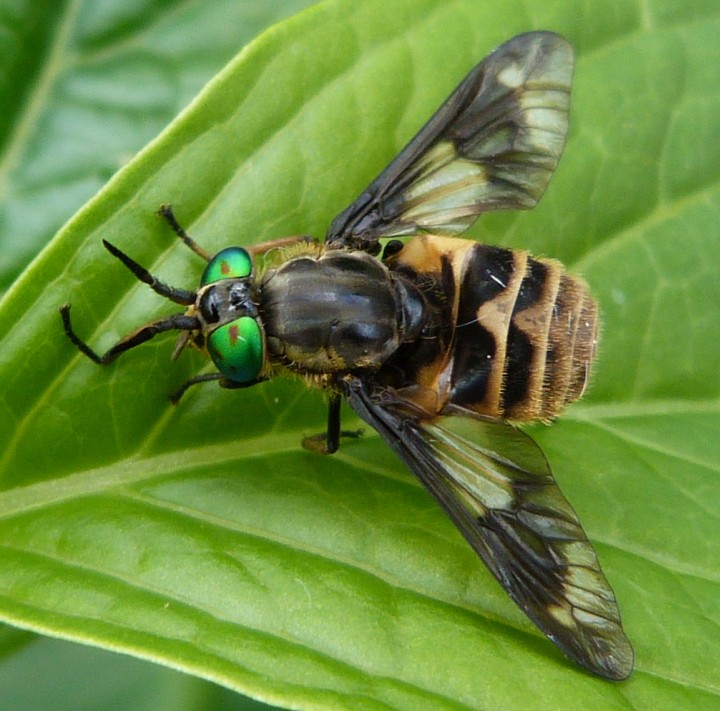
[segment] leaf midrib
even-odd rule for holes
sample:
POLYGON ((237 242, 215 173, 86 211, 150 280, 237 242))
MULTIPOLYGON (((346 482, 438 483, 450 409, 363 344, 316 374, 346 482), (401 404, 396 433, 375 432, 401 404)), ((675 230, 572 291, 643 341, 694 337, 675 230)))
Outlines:
MULTIPOLYGON (((299 450, 298 443, 306 432, 302 429, 285 429, 280 433, 271 433, 248 439, 237 440, 237 447, 231 442, 222 441, 216 444, 193 447, 150 456, 133 456, 37 483, 0 492, 0 520, 67 500, 140 481, 148 481, 169 476, 204 465, 227 463, 299 450)), ((720 400, 699 401, 678 399, 610 404, 580 403, 573 405, 563 419, 592 425, 618 434, 616 430, 603 420, 691 415, 711 415, 720 413, 720 400)), ((677 452, 641 438, 634 437, 637 443, 670 456, 678 457, 677 452)), ((697 465, 707 467, 707 462, 692 460, 697 465)))
POLYGON ((302 435, 300 430, 272 433, 249 439, 239 440, 195 447, 143 457, 133 456, 37 483, 11 489, 0 493, 0 520, 22 514, 51 505, 140 482, 156 481, 211 463, 216 465, 236 461, 260 458, 297 449, 302 435))

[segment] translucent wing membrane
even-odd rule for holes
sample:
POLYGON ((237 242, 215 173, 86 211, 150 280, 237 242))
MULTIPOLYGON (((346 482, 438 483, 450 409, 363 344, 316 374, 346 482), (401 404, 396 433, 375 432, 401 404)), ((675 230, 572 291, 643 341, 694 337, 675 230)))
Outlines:
POLYGON ((432 493, 505 590, 536 625, 568 656, 596 674, 611 679, 625 679, 633 667, 633 650, 622 629, 615 597, 576 515, 554 481, 543 453, 528 436, 504 422, 483 420, 462 408, 428 421, 418 417, 416 410, 379 388, 372 392, 359 380, 347 377, 343 383, 347 399, 355 411, 380 433, 426 487, 432 493))
POLYGON ((562 153, 567 135, 570 91, 574 60, 571 46, 562 37, 548 32, 534 32, 515 37, 501 46, 475 67, 447 100, 395 159, 346 210, 333 221, 326 238, 329 244, 365 249, 384 236, 398 236, 426 231, 440 233, 461 233, 469 227, 482 211, 532 208, 542 195, 562 153))

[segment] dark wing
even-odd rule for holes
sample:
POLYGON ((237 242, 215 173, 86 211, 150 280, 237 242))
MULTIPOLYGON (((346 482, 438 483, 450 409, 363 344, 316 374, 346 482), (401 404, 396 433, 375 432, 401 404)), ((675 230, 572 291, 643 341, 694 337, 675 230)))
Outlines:
POLYGON ((394 160, 349 207, 335 218, 325 238, 328 244, 371 251, 379 237, 405 235, 427 231, 445 234, 458 234, 466 230, 483 211, 532 208, 541 197, 558 162, 566 141, 571 83, 574 61, 572 48, 564 38, 549 32, 533 32, 517 36, 500 46, 474 68, 440 108, 394 160))
POLYGON ((381 435, 434 496, 509 595, 527 615, 566 655, 597 675, 614 680, 626 679, 633 669, 633 649, 623 631, 615 596, 599 565, 596 553, 588 540, 575 513, 555 483, 543 453, 528 436, 506 423, 480 419, 465 410, 423 421, 388 391, 377 388, 373 393, 363 381, 349 375, 340 384, 352 408, 381 435))

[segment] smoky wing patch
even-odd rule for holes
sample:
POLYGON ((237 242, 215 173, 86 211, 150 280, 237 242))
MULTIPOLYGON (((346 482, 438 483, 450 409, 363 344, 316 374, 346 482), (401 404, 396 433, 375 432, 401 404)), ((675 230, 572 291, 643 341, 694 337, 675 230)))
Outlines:
POLYGON ((633 667, 633 650, 623 630, 614 593, 602 571, 595 550, 585 534, 577 516, 555 482, 543 453, 528 436, 506 423, 475 417, 469 411, 454 407, 441 417, 420 413, 410 404, 404 405, 398 395, 353 378, 347 378, 340 384, 352 408, 367 422, 376 429, 436 499, 505 590, 534 623, 570 658, 600 676, 617 680, 627 678, 633 667))
POLYGON ((527 209, 535 205, 544 192, 561 156, 567 136, 570 94, 574 60, 572 48, 561 36, 547 32, 533 32, 515 37, 499 47, 473 69, 425 125, 382 173, 332 222, 325 239, 332 245, 371 249, 380 237, 406 235, 424 231, 445 234, 459 234, 466 230, 482 212, 490 210, 527 209))

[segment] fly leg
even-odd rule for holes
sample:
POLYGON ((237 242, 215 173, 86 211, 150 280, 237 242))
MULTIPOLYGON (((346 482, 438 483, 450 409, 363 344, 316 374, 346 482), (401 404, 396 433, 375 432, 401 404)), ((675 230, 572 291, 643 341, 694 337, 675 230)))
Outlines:
MULTIPOLYGON (((194 316, 184 313, 176 314, 146 324, 124 337, 104 354, 100 356, 84 342, 75 332, 72 326, 70 316, 70 305, 66 303, 59 308, 65 333, 71 342, 86 356, 98 364, 107 365, 117 358, 120 354, 145 342, 158 334, 171 330, 179 330, 189 332, 199 332, 201 327, 200 321, 194 316)), ((160 281, 147 270, 109 242, 103 239, 103 244, 108 251, 119 260, 140 280, 161 296, 181 305, 189 306, 195 303, 196 292, 175 288, 160 281)))
MULTIPOLYGON (((182 226, 178 222, 170 205, 164 204, 158 209, 157 214, 164 218, 175 233, 190 249, 207 261, 210 261, 211 255, 189 236, 182 226)), ((248 252, 253 258, 264 254, 273 249, 285 247, 299 243, 306 243, 311 244, 317 242, 314 238, 304 235, 295 235, 267 241, 245 247, 248 252)))
POLYGON ((211 257, 204 249, 187 234, 182 226, 178 222, 173 212, 171 205, 164 204, 158 209, 157 214, 165 219, 171 228, 175 233, 184 243, 188 247, 206 261, 210 261, 211 257))
POLYGON ((70 318, 70 304, 65 304, 59 308, 65 333, 69 340, 87 357, 99 365, 107 365, 116 359, 120 354, 149 340, 158 334, 171 330, 196 331, 201 327, 197 318, 183 314, 177 314, 146 324, 123 338, 102 355, 98 354, 85 343, 74 331, 70 318))
POLYGON ((328 409, 327 432, 316 435, 310 436, 302 438, 302 445, 305 449, 323 454, 333 454, 338 450, 341 437, 347 437, 356 438, 362 436, 363 430, 341 430, 341 397, 339 393, 333 392, 330 396, 328 409))
POLYGON ((283 248, 301 243, 309 244, 316 244, 317 240, 311 236, 303 235, 292 235, 246 246, 245 248, 252 257, 261 256, 274 249, 283 248))
POLYGON ((267 380, 267 378, 257 378, 249 382, 241 383, 227 379, 220 372, 214 372, 199 375, 189 379, 182 384, 179 388, 168 396, 168 398, 172 404, 176 405, 188 389, 192 386, 202 383, 214 381, 219 381, 220 387, 228 389, 239 389, 253 386, 267 380))

